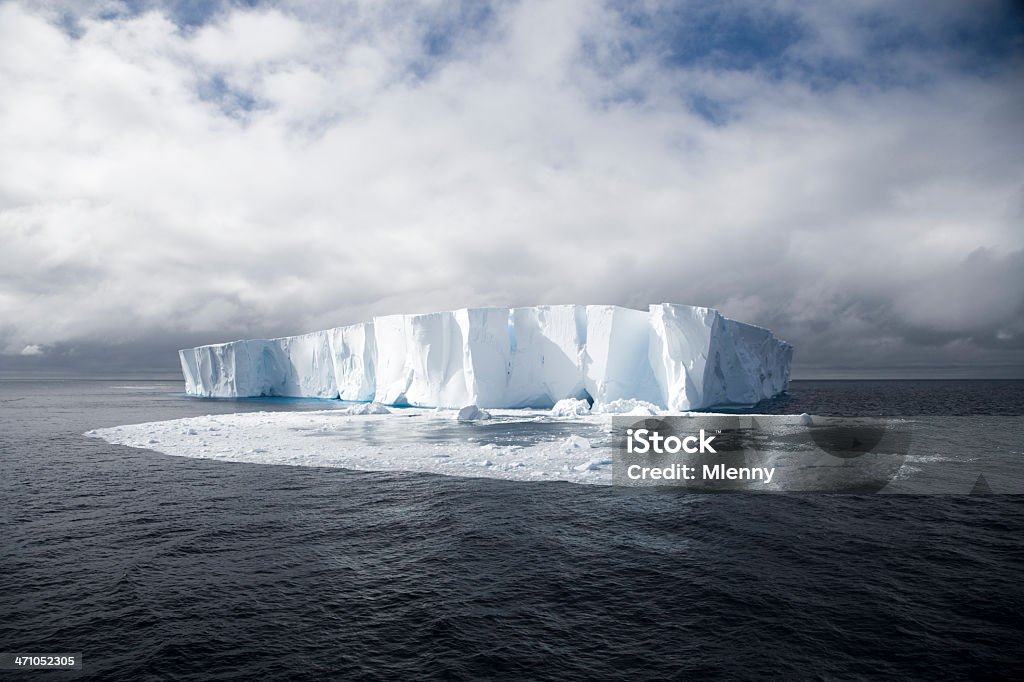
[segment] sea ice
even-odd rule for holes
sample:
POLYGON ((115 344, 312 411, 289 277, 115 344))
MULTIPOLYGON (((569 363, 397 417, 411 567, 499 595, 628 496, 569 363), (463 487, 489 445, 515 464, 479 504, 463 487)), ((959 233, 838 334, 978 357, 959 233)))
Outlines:
MULTIPOLYGON (((558 419, 541 410, 491 410, 491 418, 485 421, 456 421, 454 410, 407 408, 385 415, 368 403, 365 412, 348 407, 319 411, 254 412, 203 416, 98 429, 86 433, 113 443, 179 456, 235 462, 333 467, 365 471, 403 471, 524 481, 558 481, 612 485, 616 443, 610 415, 590 414, 558 419)), ((816 446, 801 415, 743 415, 766 435, 769 446, 757 459, 786 472, 785 479, 797 490, 833 490, 836 477, 872 474, 873 468, 851 467, 849 459, 834 456, 816 446)), ((894 454, 881 450, 857 461, 861 465, 890 467, 894 454)), ((932 456, 935 446, 925 443, 920 452, 932 456)))
POLYGON ((361 412, 355 406, 321 411, 263 412, 213 415, 92 430, 85 435, 136 448, 154 449, 170 455, 235 462, 345 468, 366 471, 404 471, 528 481, 557 480, 584 483, 611 483, 612 445, 603 426, 603 418, 589 415, 572 422, 551 419, 545 410, 494 410, 487 421, 463 421, 455 419, 456 411, 415 408, 402 408, 399 414, 380 415, 375 409, 361 412), (490 440, 494 425, 502 426, 501 432, 513 440, 490 440))

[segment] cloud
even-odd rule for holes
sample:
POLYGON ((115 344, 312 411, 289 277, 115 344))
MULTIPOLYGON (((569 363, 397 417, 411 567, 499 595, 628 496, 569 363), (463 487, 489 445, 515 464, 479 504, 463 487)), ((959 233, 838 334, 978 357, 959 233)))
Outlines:
POLYGON ((1024 366, 1024 230, 1024 86, 1019 25, 1008 4, 835 4, 827 10, 790 3, 632 3, 622 6, 579 0, 571 2, 465 3, 299 3, 287 6, 181 5, 0 4, 0 235, 0 341, 11 358, 32 345, 57 348, 146 345, 156 366, 174 366, 172 346, 301 332, 392 312, 565 301, 641 304, 665 300, 719 306, 728 315, 771 327, 798 346, 798 363, 814 368, 903 366, 912 362, 987 367, 1024 366))
POLYGON ((32 344, 24 347, 20 352, 20 356, 38 356, 43 354, 44 352, 41 346, 37 344, 32 344))

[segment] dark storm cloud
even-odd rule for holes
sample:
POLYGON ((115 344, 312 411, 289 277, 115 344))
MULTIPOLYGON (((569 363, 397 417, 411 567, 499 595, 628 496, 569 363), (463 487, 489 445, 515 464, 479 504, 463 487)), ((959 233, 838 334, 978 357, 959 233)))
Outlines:
POLYGON ((797 346, 797 372, 864 371, 1020 374, 1024 365, 1024 46, 1019 7, 1011 3, 593 2, 551 3, 300 2, 296 3, 10 3, 0 6, 0 234, 0 369, 175 368, 177 346, 308 331, 394 312, 545 302, 609 302, 639 307, 662 300, 717 306, 730 316, 769 327, 797 346))

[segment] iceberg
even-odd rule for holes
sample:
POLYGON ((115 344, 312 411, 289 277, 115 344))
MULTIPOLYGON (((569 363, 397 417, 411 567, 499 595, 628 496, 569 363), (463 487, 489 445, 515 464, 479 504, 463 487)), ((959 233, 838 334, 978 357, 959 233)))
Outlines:
POLYGON ((334 370, 334 382, 340 399, 355 402, 371 402, 375 395, 375 366, 376 348, 374 334, 374 327, 372 323, 362 323, 332 329, 327 331, 331 356, 334 370))
POLYGON ((670 411, 686 411, 728 405, 751 405, 784 392, 788 386, 793 348, 766 329, 731 320, 712 308, 663 303, 644 311, 610 305, 548 305, 511 308, 472 308, 424 314, 400 314, 375 317, 372 321, 283 338, 245 340, 186 349, 179 352, 187 394, 202 397, 242 397, 275 396, 329 398, 394 406, 458 408, 552 408, 561 401, 585 401, 598 411, 623 405, 648 405, 670 411))
POLYGON ((725 318, 716 309, 669 304, 651 306, 650 360, 657 387, 657 397, 653 402, 670 410, 683 411, 713 406, 753 404, 787 390, 793 347, 776 339, 769 330, 725 318))
POLYGON ((338 398, 339 394, 329 334, 323 331, 296 336, 265 340, 248 340, 181 350, 179 353, 188 394, 206 397, 288 396, 295 397, 338 398))

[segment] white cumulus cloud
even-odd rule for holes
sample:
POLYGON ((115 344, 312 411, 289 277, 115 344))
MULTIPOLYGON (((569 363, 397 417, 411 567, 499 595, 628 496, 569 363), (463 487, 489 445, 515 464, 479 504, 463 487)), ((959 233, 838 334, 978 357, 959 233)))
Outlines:
MULTIPOLYGON (((910 362, 1005 364, 1024 359, 1024 229, 1024 74, 1018 54, 994 56, 980 67, 962 68, 941 31, 972 13, 958 3, 941 4, 922 26, 922 45, 877 57, 854 7, 836 15, 775 3, 751 12, 753 22, 788 16, 801 31, 768 65, 730 62, 743 44, 708 51, 709 59, 669 59, 647 26, 600 2, 497 3, 483 19, 466 19, 448 4, 360 3, 241 8, 227 5, 196 26, 182 26, 171 10, 80 12, 56 5, 0 4, 0 342, 7 354, 78 344, 147 344, 174 366, 173 345, 302 332, 398 311, 569 301, 641 305, 662 300, 719 306, 728 315, 770 327, 797 345, 797 362, 812 367, 900 364, 910 362), (808 67, 830 60, 848 69, 827 83, 808 67)), ((649 5, 652 15, 710 11, 707 4, 649 5)), ((668 41, 681 54, 700 36, 668 41)))

